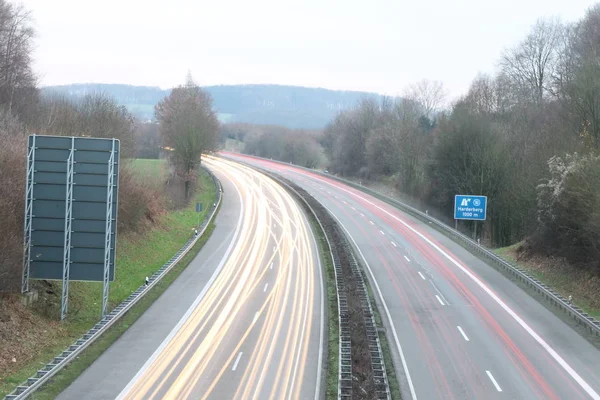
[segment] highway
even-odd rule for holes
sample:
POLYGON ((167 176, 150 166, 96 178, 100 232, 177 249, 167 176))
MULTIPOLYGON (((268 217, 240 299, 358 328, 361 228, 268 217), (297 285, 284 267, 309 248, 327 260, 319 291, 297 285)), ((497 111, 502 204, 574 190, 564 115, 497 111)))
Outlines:
POLYGON ((399 376, 404 399, 600 399, 600 352, 550 311, 498 272, 431 227, 407 215, 390 205, 335 180, 290 165, 224 152, 228 158, 237 159, 276 172, 300 185, 330 210, 346 230, 358 249, 365 264, 382 314, 385 318, 387 336, 392 348, 395 369, 399 376))
POLYGON ((204 248, 184 272, 138 321, 58 398, 63 399, 312 399, 321 397, 324 336, 323 280, 317 247, 308 222, 294 199, 280 186, 260 173, 229 161, 206 158, 205 163, 221 180, 224 193, 222 208, 215 222, 216 229, 204 248))

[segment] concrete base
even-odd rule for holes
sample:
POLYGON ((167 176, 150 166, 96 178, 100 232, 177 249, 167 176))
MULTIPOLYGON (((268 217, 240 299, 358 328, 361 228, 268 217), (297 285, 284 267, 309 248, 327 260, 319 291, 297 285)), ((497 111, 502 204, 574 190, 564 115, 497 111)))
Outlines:
POLYGON ((37 290, 32 290, 21 295, 21 303, 26 306, 28 306, 32 304, 36 301, 38 300, 38 294, 37 290))

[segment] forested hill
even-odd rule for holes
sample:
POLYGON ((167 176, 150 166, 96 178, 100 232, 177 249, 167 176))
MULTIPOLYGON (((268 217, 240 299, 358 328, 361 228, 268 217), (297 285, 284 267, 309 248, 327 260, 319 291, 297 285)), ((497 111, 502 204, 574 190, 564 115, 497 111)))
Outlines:
MULTIPOLYGON (((224 85, 220 86, 208 86, 203 88, 212 95, 215 107, 222 121, 280 125, 292 128, 319 129, 329 122, 338 112, 355 106, 360 99, 370 97, 379 100, 381 95, 366 92, 340 91, 292 86, 272 85, 224 85)), ((102 92, 113 96, 120 104, 124 105, 137 117, 143 120, 153 119, 153 106, 170 92, 157 87, 124 85, 120 84, 72 84, 61 86, 50 86, 43 89, 46 93, 57 92, 73 97, 82 97, 89 93, 102 92)))

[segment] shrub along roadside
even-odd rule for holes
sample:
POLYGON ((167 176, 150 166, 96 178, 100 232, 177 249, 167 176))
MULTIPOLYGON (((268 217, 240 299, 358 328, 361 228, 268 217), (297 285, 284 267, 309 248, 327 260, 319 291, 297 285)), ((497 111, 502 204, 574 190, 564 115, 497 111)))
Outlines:
MULTIPOLYGON (((56 322, 56 317, 60 311, 60 282, 35 282, 41 297, 32 309, 19 309, 18 319, 26 318, 44 322, 33 325, 27 332, 10 335, 0 343, 0 397, 9 392, 85 332, 99 319, 100 311, 102 283, 93 283, 73 282, 70 287, 70 313, 68 319, 62 324, 56 322), (7 361, 16 357, 16 362, 12 363, 7 361)), ((199 178, 200 190, 187 208, 162 215, 155 228, 136 234, 121 235, 118 246, 116 280, 111 284, 109 308, 113 308, 128 296, 143 283, 145 276, 149 276, 167 261, 189 238, 192 233, 192 227, 197 224, 198 216, 195 210, 195 202, 201 202, 206 205, 213 203, 216 197, 215 188, 211 178, 206 172, 202 171, 199 178)), ((204 207, 201 219, 211 207, 204 207)))
POLYGON ((526 246, 521 242, 511 246, 493 250, 496 254, 519 267, 530 274, 543 283, 551 287, 565 298, 572 296, 572 302, 594 318, 600 319, 600 277, 590 272, 583 269, 573 269, 565 260, 558 257, 554 257, 532 256, 528 254, 524 254, 526 246))

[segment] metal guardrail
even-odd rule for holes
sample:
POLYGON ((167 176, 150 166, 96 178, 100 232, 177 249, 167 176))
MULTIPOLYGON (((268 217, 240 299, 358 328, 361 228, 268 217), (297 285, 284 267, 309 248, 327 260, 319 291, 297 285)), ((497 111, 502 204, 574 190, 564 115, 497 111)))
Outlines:
MULTIPOLYGON (((377 191, 351 181, 329 174, 303 167, 293 166, 324 177, 336 180, 373 196, 392 205, 424 222, 429 223, 441 232, 479 257, 491 262, 491 265, 515 278, 532 289, 543 297, 548 303, 562 311, 593 335, 600 336, 600 322, 586 313, 580 308, 572 304, 566 299, 549 287, 511 263, 505 260, 458 231, 437 219, 411 206, 377 191)), ((249 156, 259 159, 279 163, 285 165, 290 164, 259 157, 249 156)))
POLYGON ((77 357, 83 351, 94 342, 123 316, 171 270, 189 251, 203 235, 215 216, 221 204, 222 196, 222 188, 219 181, 210 170, 205 168, 215 184, 217 199, 211 212, 205 216, 197 236, 189 239, 183 247, 149 279, 148 285, 142 285, 133 293, 98 322, 85 334, 49 363, 20 385, 11 393, 3 399, 7 400, 20 400, 25 399, 38 390, 51 378, 77 357))
MULTIPOLYGON (((497 268, 515 278, 532 289, 543 297, 543 299, 553 306, 556 307, 573 319, 579 324, 587 329, 590 334, 600 336, 600 322, 586 313, 578 307, 574 305, 551 288, 530 275, 515 265, 505 260, 465 235, 449 226, 437 219, 415 208, 374 190, 341 178, 333 177, 335 179, 374 196, 427 223, 431 223, 438 230, 476 255, 490 262, 497 268)), ((331 177, 330 175, 319 173, 320 175, 331 177)))

